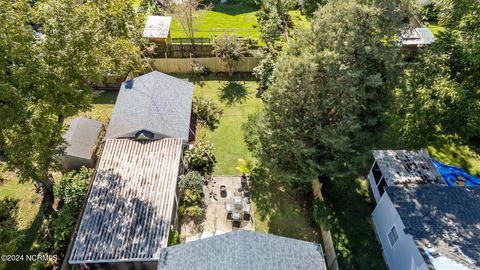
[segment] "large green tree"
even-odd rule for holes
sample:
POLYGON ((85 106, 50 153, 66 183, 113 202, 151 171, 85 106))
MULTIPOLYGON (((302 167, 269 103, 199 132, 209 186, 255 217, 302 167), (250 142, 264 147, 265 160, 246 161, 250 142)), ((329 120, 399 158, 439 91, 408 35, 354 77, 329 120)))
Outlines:
POLYGON ((265 110, 260 114, 251 117, 245 126, 246 132, 246 141, 249 147, 263 163, 290 182, 310 181, 322 175, 329 175, 333 172, 348 170, 353 157, 382 125, 382 115, 390 104, 392 92, 399 80, 403 66, 401 56, 395 38, 404 21, 404 11, 409 7, 402 2, 389 0, 367 1, 360 0, 344 1, 330 1, 315 13, 309 29, 286 48, 286 54, 278 59, 274 72, 274 79, 265 95, 265 110))
POLYGON ((463 143, 479 146, 480 142, 480 13, 480 2, 464 0, 439 0, 436 4, 440 11, 440 23, 445 26, 445 30, 438 34, 435 43, 421 52, 417 60, 407 72, 405 87, 399 92, 395 115, 399 118, 399 129, 404 142, 411 147, 422 147, 434 141, 440 137, 448 138, 463 143))
POLYGON ((37 1, 32 5, 27 0, 1 1, 0 6, 0 40, 0 55, 2 55, 0 69, 0 115, 0 137, 7 159, 8 168, 17 172, 23 181, 33 180, 42 185, 45 195, 53 196, 53 185, 47 172, 57 166, 57 157, 61 152, 63 121, 67 117, 88 109, 92 99, 91 83, 99 82, 105 74, 116 75, 124 75, 138 63, 139 51, 135 41, 138 35, 139 18, 130 1, 118 0, 91 1, 61 0, 51 0, 37 1))

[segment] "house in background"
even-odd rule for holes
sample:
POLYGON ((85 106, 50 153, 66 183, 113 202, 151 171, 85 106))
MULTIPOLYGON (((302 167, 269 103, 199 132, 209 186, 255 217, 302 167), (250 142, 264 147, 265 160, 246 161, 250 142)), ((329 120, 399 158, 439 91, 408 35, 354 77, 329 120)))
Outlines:
POLYGON ((63 136, 65 143, 65 147, 64 153, 61 159, 62 167, 67 171, 81 168, 82 166, 89 167, 94 167, 95 159, 94 153, 96 148, 98 138, 102 128, 102 123, 97 121, 82 117, 78 117, 69 122, 69 128, 63 136))
POLYGON ((379 202, 384 192, 385 187, 389 186, 418 185, 430 184, 441 185, 446 185, 446 183, 431 160, 427 150, 412 151, 404 150, 373 150, 374 162, 368 175, 368 179, 371 193, 374 199, 375 203, 379 202))
POLYGON ((106 134, 106 139, 119 138, 154 139, 171 138, 180 138, 187 142, 189 138, 193 91, 193 85, 185 80, 179 79, 157 71, 153 71, 123 83, 119 92, 106 134))
POLYGON ((384 188, 384 192, 373 213, 372 219, 376 234, 381 245, 384 258, 390 270, 480 270, 480 187, 456 187, 441 185, 419 185, 417 186, 388 186, 384 188))
POLYGON ((433 34, 429 28, 421 27, 418 27, 414 28, 410 28, 403 31, 400 40, 403 48, 413 48, 424 47, 432 44, 435 40, 435 38, 433 34))
POLYGON ((172 17, 170 16, 148 16, 144 29, 143 33, 143 37, 149 40, 149 41, 158 43, 162 45, 166 45, 171 43, 170 28, 172 17))
POLYGON ((267 234, 243 230, 238 230, 232 232, 182 244, 168 247, 162 250, 158 264, 158 270, 179 270, 202 269, 225 269, 248 270, 252 269, 273 270, 327 270, 321 245, 314 243, 267 234))
POLYGON ((72 265, 84 266, 90 269, 156 269, 161 249, 167 247, 169 234, 171 226, 176 226, 177 220, 178 199, 176 193, 177 181, 182 169, 181 161, 184 144, 181 138, 169 138, 158 140, 107 139, 93 179, 81 220, 68 261, 72 265))

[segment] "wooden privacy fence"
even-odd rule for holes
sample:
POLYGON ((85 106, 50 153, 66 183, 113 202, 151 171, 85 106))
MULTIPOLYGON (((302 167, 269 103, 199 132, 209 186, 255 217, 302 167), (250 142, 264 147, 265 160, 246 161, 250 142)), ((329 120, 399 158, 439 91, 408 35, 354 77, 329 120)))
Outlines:
MULTIPOLYGON (((192 73, 192 63, 197 63, 207 68, 212 72, 228 72, 228 70, 224 63, 220 58, 214 57, 207 57, 203 58, 155 58, 148 61, 154 69, 161 72, 168 73, 192 73)), ((256 57, 245 57, 238 61, 235 65, 234 72, 252 72, 254 67, 258 65, 260 58, 256 57)))

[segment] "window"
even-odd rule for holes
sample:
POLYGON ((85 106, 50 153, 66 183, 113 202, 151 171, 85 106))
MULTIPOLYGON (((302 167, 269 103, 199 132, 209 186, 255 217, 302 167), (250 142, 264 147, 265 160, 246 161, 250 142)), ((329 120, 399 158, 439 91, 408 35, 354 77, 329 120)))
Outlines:
POLYGON ((394 225, 388 234, 388 236, 391 246, 393 247, 394 245, 397 241, 399 237, 398 238, 398 234, 395 226, 394 225))

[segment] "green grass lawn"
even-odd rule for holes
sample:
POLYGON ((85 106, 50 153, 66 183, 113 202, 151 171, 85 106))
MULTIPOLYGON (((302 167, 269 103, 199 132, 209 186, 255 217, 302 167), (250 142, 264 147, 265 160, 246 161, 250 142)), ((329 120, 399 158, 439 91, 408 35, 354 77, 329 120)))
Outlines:
POLYGON ((444 30, 444 27, 434 23, 426 23, 426 27, 428 27, 433 34, 436 35, 440 32, 444 30))
POLYGON ((262 106, 261 100, 255 97, 257 82, 251 81, 206 80, 208 81, 195 82, 195 86, 194 95, 198 95, 210 97, 220 103, 224 111, 217 129, 212 132, 204 128, 200 128, 200 131, 197 137, 204 137, 215 145, 215 154, 217 161, 217 166, 214 172, 215 175, 239 175, 235 169, 238 158, 251 159, 251 155, 246 147, 244 140, 244 134, 242 129, 242 125, 247 119, 248 115, 260 110, 262 106))
POLYGON ((475 176, 480 176, 480 155, 468 146, 451 143, 444 140, 440 140, 432 145, 428 147, 429 154, 434 158, 443 163, 459 167, 463 169, 469 173, 475 176))
MULTIPOLYGON (((115 103, 118 93, 117 91, 99 91, 94 93, 94 99, 91 110, 86 112, 82 112, 76 115, 78 116, 82 116, 102 122, 105 126, 107 126, 114 107, 115 103)), ((67 119, 67 122, 73 118, 72 116, 70 119, 67 119)))
MULTIPOLYGON (((196 18, 194 21, 195 37, 212 38, 216 35, 221 35, 225 33, 232 34, 238 36, 260 40, 259 36, 258 23, 255 15, 258 10, 258 8, 243 5, 244 4, 217 4, 210 10, 196 11, 196 18)), ((174 18, 171 27, 171 34, 172 38, 178 38, 187 37, 179 21, 174 18)))

